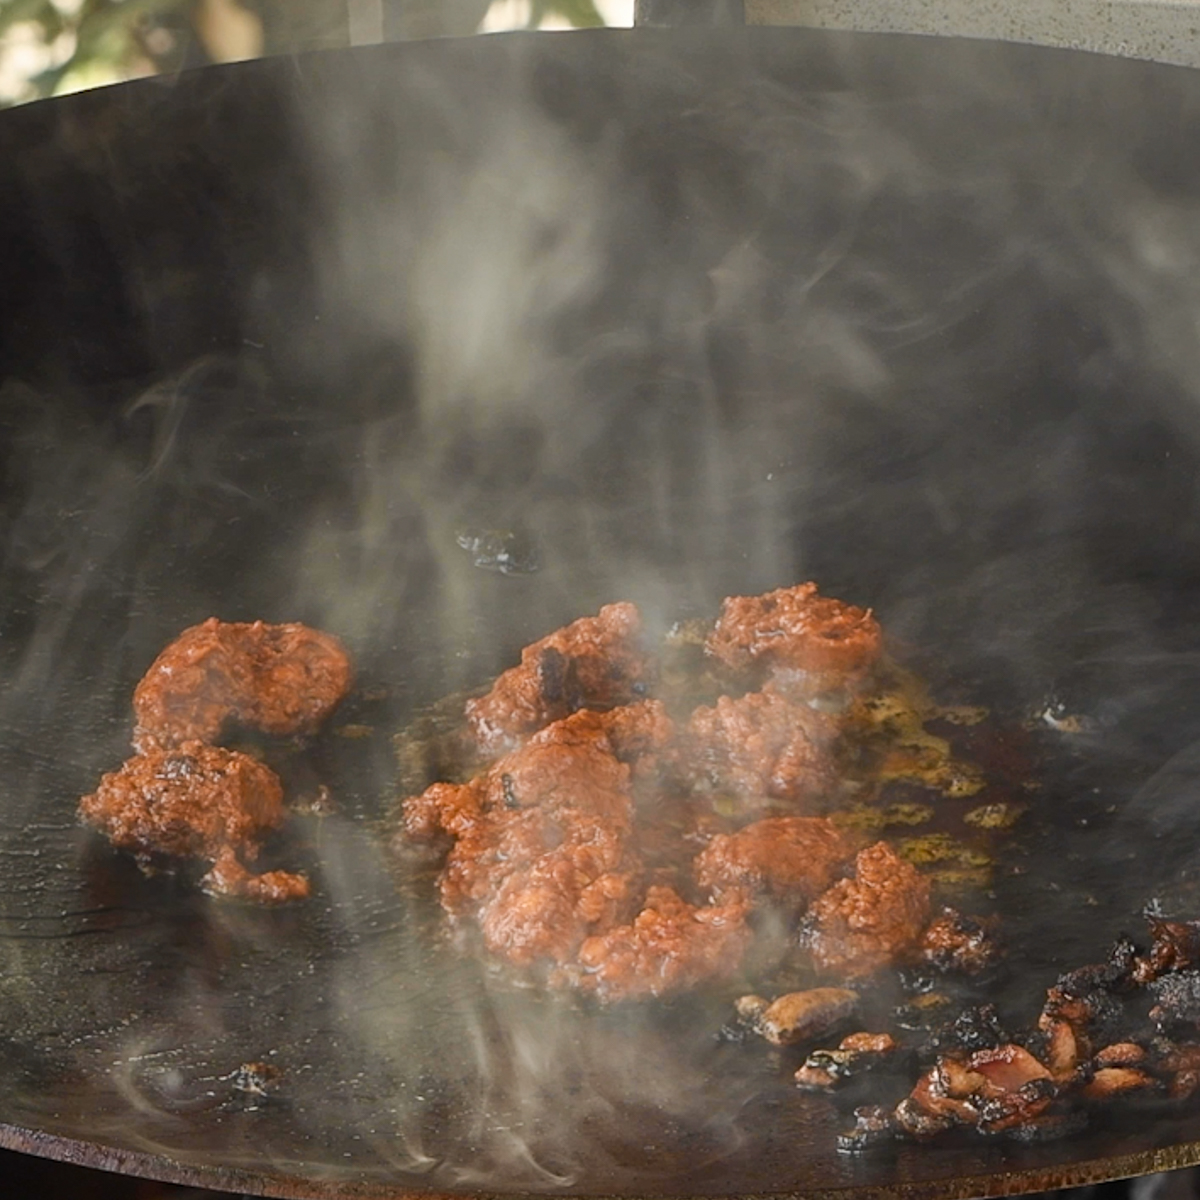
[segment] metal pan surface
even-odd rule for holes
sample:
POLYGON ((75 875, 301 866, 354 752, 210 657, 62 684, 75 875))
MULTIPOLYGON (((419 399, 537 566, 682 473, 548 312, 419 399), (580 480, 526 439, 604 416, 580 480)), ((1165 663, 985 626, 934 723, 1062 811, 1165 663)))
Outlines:
POLYGON ((1197 323, 1200 313, 1200 78, 1185 70, 995 43, 791 31, 635 32, 392 47, 239 66, 30 106, 0 118, 0 546, 0 1144, 145 1175, 279 1196, 556 1193, 590 1195, 911 1194, 963 1197, 1058 1186, 1200 1161, 1200 1113, 1138 1110, 1052 1145, 964 1140, 851 1159, 833 1149, 846 1114, 795 1091, 765 1056, 715 1042, 727 996, 601 1010, 513 986, 446 942, 426 875, 399 873, 384 851, 397 784, 391 736, 439 696, 484 683, 530 639, 618 597, 639 601, 654 628, 714 611, 720 599, 815 577, 829 593, 875 607, 898 649, 935 666, 947 699, 985 704, 1010 725, 1047 708, 1084 717, 1080 735, 1039 735, 1038 792, 994 887, 1011 941, 1005 1012, 1027 1020, 1058 971, 1095 960, 1155 893, 1189 898, 1200 712, 1197 323), (133 684, 180 628, 209 617, 307 621, 343 636, 359 665, 356 692, 311 746, 273 748, 294 796, 329 787, 335 811, 297 817, 271 855, 312 872, 314 899, 273 911, 218 903, 171 875, 147 878, 76 825, 76 799, 126 756, 133 684), (481 570, 457 542, 463 527, 515 529, 538 544, 539 570, 520 575, 481 570), (274 1069, 264 1096, 251 1084, 262 1063, 274 1069))

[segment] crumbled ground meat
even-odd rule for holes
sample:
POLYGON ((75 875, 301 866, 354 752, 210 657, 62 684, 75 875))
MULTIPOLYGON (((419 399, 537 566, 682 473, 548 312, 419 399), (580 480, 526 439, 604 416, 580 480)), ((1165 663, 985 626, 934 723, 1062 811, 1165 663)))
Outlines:
POLYGON ((336 638, 300 624, 224 623, 213 618, 186 630, 160 653, 134 691, 135 749, 171 748, 188 741, 215 742, 229 720, 273 734, 311 733, 322 723, 349 689, 351 673, 348 655, 336 638))
POLYGON ((253 877, 242 863, 256 859, 263 836, 283 824, 282 786, 272 770, 248 755, 191 740, 171 750, 153 750, 128 760, 120 770, 103 776, 96 791, 82 798, 78 810, 85 821, 107 836, 116 847, 130 851, 145 861, 158 854, 213 863, 204 885, 214 893, 245 896, 269 902, 297 898, 309 892, 305 877, 281 871, 253 877))
POLYGON ((695 709, 687 725, 680 758, 686 776, 695 786, 733 794, 746 801, 769 797, 798 804, 827 792, 837 778, 829 748, 838 730, 833 722, 804 703, 792 700, 770 685, 761 691, 749 693, 735 700, 723 695, 714 706, 695 709))
POLYGON ((880 842, 861 851, 856 858, 855 877, 838 882, 814 902, 808 914, 804 940, 819 970, 847 978, 862 978, 887 965, 902 961, 913 954, 929 917, 929 881, 911 865, 897 857, 886 843, 880 842))
POLYGON ((729 978, 739 966, 751 934, 745 923, 748 906, 742 899, 721 905, 698 906, 687 903, 670 887, 650 887, 643 907, 632 922, 586 940, 578 952, 578 968, 571 982, 608 1000, 661 996, 702 982, 729 978))
POLYGON ((489 950, 521 966, 541 960, 560 964, 569 960, 585 937, 624 919, 632 908, 631 879, 638 865, 628 846, 633 822, 629 766, 619 760, 602 723, 581 714, 543 728, 522 748, 497 761, 484 775, 466 785, 437 784, 405 804, 405 823, 410 835, 423 840, 444 832, 456 838, 440 880, 442 903, 450 914, 478 918, 489 950))
POLYGON ((582 708, 608 709, 637 700, 648 688, 652 665, 640 642, 641 623, 637 607, 626 602, 604 606, 596 617, 582 618, 523 649, 520 665, 502 673, 487 694, 466 704, 466 718, 480 751, 489 754, 502 753, 541 728, 582 708))
POLYGON ((719 898, 728 893, 765 894, 807 902, 830 886, 839 866, 849 859, 854 848, 841 831, 825 818, 783 817, 760 820, 732 834, 717 835, 695 861, 695 875, 700 886, 719 898))
POLYGON ((870 612, 821 595, 812 582, 754 597, 730 597, 724 601, 721 614, 706 644, 707 651, 733 670, 741 670, 757 662, 792 671, 842 675, 863 671, 873 665, 881 653, 881 629, 870 612))

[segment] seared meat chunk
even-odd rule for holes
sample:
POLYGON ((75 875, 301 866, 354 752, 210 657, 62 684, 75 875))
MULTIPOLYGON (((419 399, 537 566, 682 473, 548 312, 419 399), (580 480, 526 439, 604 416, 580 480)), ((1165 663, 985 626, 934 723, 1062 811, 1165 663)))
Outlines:
POLYGON ((634 701, 646 692, 651 675, 651 661, 640 644, 641 622, 637 607, 624 601, 603 607, 597 616, 580 619, 523 649, 520 664, 500 674, 489 693, 466 704, 466 717, 479 749, 489 755, 512 749, 531 733, 582 708, 608 709, 634 701))
POLYGON ((118 771, 104 775, 95 793, 83 797, 78 808, 82 818, 108 837, 115 847, 133 852, 145 864, 157 854, 212 863, 202 885, 216 894, 235 895, 271 902, 307 896, 309 884, 303 876, 279 871, 253 876, 242 864, 256 859, 263 837, 283 823, 282 786, 272 770, 247 755, 192 740, 174 749, 150 751, 128 760, 118 771))
POLYGON ((807 902, 829 887, 839 866, 851 856, 852 846, 843 833, 825 818, 781 817, 758 821, 732 834, 717 835, 695 861, 695 875, 699 884, 719 898, 729 892, 761 894, 807 902))
POLYGON ((731 793, 750 802, 766 797, 797 803, 826 792, 837 779, 829 749, 837 731, 833 722, 804 703, 792 700, 770 684, 761 691, 749 693, 736 700, 722 695, 714 707, 700 707, 693 712, 684 734, 681 761, 686 775, 696 787, 731 793))
POLYGON ((731 669, 742 670, 760 661, 776 668, 834 679, 866 671, 880 656, 882 641, 880 626, 870 612, 834 599, 820 596, 816 584, 810 582, 752 597, 730 597, 724 601, 719 619, 707 641, 706 650, 731 669))
POLYGON ((584 990, 593 991, 604 1000, 612 1000, 661 996, 708 981, 728 978, 739 966, 751 933, 744 922, 749 906, 741 899, 718 905, 698 906, 687 903, 672 888, 656 886, 649 888, 643 908, 631 922, 584 941, 578 955, 579 970, 571 981, 584 990))
POLYGON ((803 939, 820 971, 848 978, 862 978, 883 967, 913 957, 929 915, 930 882, 908 863, 897 857, 886 843, 880 842, 861 851, 856 858, 854 878, 839 881, 813 903, 806 919, 803 939))
POLYGON ((225 623, 213 618, 186 630, 160 653, 134 691, 135 748, 142 751, 178 746, 187 741, 215 742, 229 720, 273 734, 313 733, 348 691, 351 677, 349 658, 337 638, 299 624, 225 623))
POLYGON ((783 995, 771 1003, 758 996, 746 996, 739 999, 736 1006, 739 1019, 774 1045, 791 1045, 822 1035, 849 1018, 857 1008, 859 997, 855 991, 838 988, 817 988, 783 995))

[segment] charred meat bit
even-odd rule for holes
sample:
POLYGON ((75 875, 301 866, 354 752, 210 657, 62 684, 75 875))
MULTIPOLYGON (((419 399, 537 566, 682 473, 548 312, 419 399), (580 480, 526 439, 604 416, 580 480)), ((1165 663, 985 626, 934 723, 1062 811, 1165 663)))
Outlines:
POLYGON ((804 1090, 825 1091, 838 1087, 850 1079, 878 1068, 895 1056, 899 1046, 890 1035, 859 1032, 842 1039, 838 1047, 832 1050, 819 1050, 812 1052, 794 1075, 797 1086, 804 1090))
POLYGON ((502 673, 486 695, 468 702, 465 716, 480 751, 489 754, 504 753, 538 730, 583 708, 608 709, 635 701, 645 694, 651 674, 651 661, 640 644, 641 621, 636 605, 627 602, 605 605, 595 617, 582 618, 523 649, 520 665, 502 673))
POLYGON ((973 1125, 982 1132, 998 1133, 1042 1116, 1058 1093, 1046 1068, 1023 1047, 1008 1044, 977 1052, 965 1060, 950 1056, 940 1057, 935 1066, 920 1079, 908 1098, 897 1107, 896 1118, 902 1128, 916 1137, 927 1137, 957 1125, 973 1125))
POLYGON ((253 876, 242 863, 256 859, 263 836, 283 824, 282 786, 268 767, 245 754, 192 741, 172 750, 155 750, 129 759, 118 771, 104 775, 96 791, 82 798, 78 809, 83 820, 108 837, 112 844, 145 860, 157 854, 212 863, 203 885, 216 894, 243 896, 264 902, 280 902, 308 895, 306 878, 282 871, 253 876))
POLYGON ((671 887, 650 887, 642 910, 631 923, 585 941, 578 954, 579 972, 572 982, 608 1001, 661 995, 694 986, 702 981, 728 978, 739 966, 751 933, 745 923, 748 905, 741 901, 699 907, 685 902, 671 887))
POLYGON ((950 1055, 968 1055, 1009 1042, 1009 1036, 1002 1024, 996 1006, 991 1003, 967 1008, 958 1014, 953 1021, 943 1026, 934 1033, 929 1042, 927 1052, 930 1057, 943 1054, 950 1055))
POLYGON ((824 794, 837 779, 829 749, 837 731, 833 722, 806 704, 789 699, 769 685, 761 691, 749 693, 736 700, 722 695, 714 707, 700 707, 693 713, 684 732, 681 758, 688 780, 699 788, 732 793, 742 799, 769 797, 795 803, 824 794))
POLYGON ((757 662, 795 672, 840 676, 861 672, 872 666, 880 655, 882 640, 879 624, 870 612, 818 594, 817 586, 811 582, 753 597, 730 597, 724 601, 719 619, 706 643, 706 651, 734 670, 742 670, 757 662))
POLYGON ((743 997, 737 1004, 738 1016, 771 1044, 779 1046, 796 1044, 824 1034, 853 1015, 859 1003, 858 993, 840 988, 817 988, 805 991, 785 994, 768 1004, 759 997, 743 997))
POLYGON ((922 936, 919 953, 921 960, 943 971, 953 971, 968 974, 978 974, 995 965, 1000 956, 995 939, 987 925, 964 916, 953 909, 946 908, 927 928, 922 936))
POLYGON ((138 685, 133 698, 136 723, 133 746, 140 751, 173 747, 189 741, 215 742, 229 720, 273 734, 313 733, 348 691, 351 677, 349 658, 337 638, 300 624, 224 623, 213 618, 186 630, 161 652, 138 685))
POLYGON ((807 902, 830 886, 840 865, 850 857, 853 847, 835 825, 823 818, 781 817, 758 821, 732 834, 717 835, 695 861, 695 874, 699 885, 718 898, 731 891, 756 895, 763 894, 807 902))
POLYGON ((885 842, 880 842, 859 852, 855 862, 855 878, 839 881, 813 903, 806 919, 803 940, 819 970, 851 979, 867 977, 880 968, 912 957, 929 917, 930 882, 909 864, 898 857, 885 842))

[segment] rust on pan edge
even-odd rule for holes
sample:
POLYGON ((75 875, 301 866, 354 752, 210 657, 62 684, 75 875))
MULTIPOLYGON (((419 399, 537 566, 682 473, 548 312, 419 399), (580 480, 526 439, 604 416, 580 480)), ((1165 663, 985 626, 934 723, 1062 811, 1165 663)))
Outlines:
MULTIPOLYGON (((510 1200, 521 1192, 448 1192, 417 1189, 379 1182, 317 1181, 232 1168, 183 1163, 163 1156, 46 1134, 0 1122, 0 1147, 79 1166, 184 1186, 203 1187, 288 1200, 326 1200, 332 1196, 360 1200, 463 1200, 510 1200)), ((976 1200, 1077 1187, 1200 1165, 1200 1142, 1189 1142, 1162 1148, 1057 1167, 1036 1168, 885 1185, 796 1191, 735 1193, 724 1200, 844 1200, 851 1195, 858 1200, 976 1200)), ((660 1195, 591 1193, 587 1200, 662 1200, 660 1195)), ((684 1192, 672 1200, 692 1200, 684 1192)))

